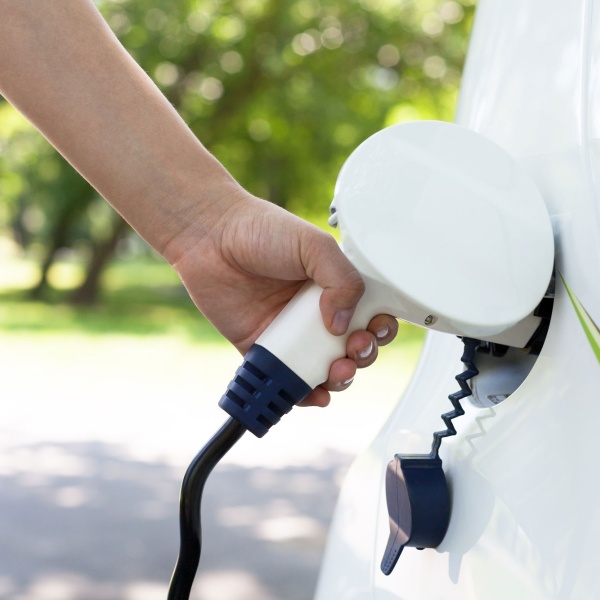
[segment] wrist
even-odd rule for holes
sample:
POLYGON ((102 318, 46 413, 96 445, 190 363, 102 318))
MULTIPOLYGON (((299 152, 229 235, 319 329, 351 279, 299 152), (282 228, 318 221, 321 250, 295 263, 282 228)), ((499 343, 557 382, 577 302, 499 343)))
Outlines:
POLYGON ((208 174, 193 173, 191 177, 183 177, 165 197, 155 199, 156 213, 146 239, 163 257, 173 267, 190 249, 213 244, 219 236, 220 223, 233 205, 239 202, 247 193, 218 162, 217 167, 213 166, 208 174))

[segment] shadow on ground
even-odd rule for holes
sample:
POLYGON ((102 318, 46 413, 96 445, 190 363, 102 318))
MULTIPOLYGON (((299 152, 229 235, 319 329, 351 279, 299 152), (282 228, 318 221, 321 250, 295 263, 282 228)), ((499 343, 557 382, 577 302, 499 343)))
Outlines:
MULTIPOLYGON (((98 443, 43 443, 8 448, 0 459, 0 599, 9 600, 165 600, 167 585, 178 548, 178 491, 182 472, 169 464, 138 462, 124 457, 119 447, 98 443)), ((193 598, 205 600, 305 600, 312 598, 328 526, 342 475, 349 463, 349 457, 330 452, 315 468, 290 467, 283 470, 219 465, 206 486, 203 508, 204 552, 193 598)))

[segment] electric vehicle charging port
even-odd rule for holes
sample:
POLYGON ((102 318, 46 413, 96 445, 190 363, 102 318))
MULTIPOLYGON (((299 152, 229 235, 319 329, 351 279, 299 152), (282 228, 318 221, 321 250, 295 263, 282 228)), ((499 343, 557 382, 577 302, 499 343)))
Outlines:
POLYGON ((476 408, 487 408, 495 406, 507 399, 520 386, 530 373, 543 347, 549 327, 554 301, 554 275, 547 292, 533 314, 542 320, 525 348, 516 348, 490 342, 482 342, 477 349, 476 365, 479 372, 470 382, 472 394, 468 399, 476 408))

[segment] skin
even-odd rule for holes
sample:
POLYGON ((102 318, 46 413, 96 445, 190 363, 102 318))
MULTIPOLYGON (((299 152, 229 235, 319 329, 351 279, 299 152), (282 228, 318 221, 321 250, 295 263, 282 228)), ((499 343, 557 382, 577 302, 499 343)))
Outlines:
MULTIPOLYGON (((320 303, 324 324, 333 335, 342 335, 364 290, 363 281, 331 236, 286 211, 246 192, 202 145, 143 70, 122 47, 90 0, 0 0, 0 93, 22 112, 123 217, 176 269, 197 307, 240 352, 244 353, 308 278, 315 280, 324 290, 320 303)), ((347 343, 347 356, 332 363, 328 380, 313 391, 303 404, 326 406, 330 392, 348 388, 356 370, 374 363, 378 347, 389 343, 397 333, 397 321, 388 315, 378 315, 364 331, 352 332, 347 343)))

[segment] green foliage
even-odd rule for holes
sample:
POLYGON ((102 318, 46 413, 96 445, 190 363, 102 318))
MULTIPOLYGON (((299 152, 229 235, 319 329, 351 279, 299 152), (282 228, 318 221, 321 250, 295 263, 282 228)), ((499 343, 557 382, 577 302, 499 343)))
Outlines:
POLYGON ((172 101, 197 135, 251 192, 299 212, 322 213, 329 202, 338 169, 355 146, 378 129, 395 122, 423 118, 451 119, 473 11, 472 2, 407 0, 170 0, 157 5, 154 0, 102 2, 101 9, 121 40, 172 101))
MULTIPOLYGON (((162 0, 97 0, 97 5, 120 40, 164 92, 195 133, 248 190, 308 217, 324 218, 337 174, 344 160, 358 143, 381 128, 399 121, 433 118, 451 121, 476 0, 162 0)), ((99 207, 97 196, 44 141, 5 104, 0 103, 0 233, 8 232, 25 246, 49 247, 52 243, 81 249, 107 235, 112 216, 99 207), (68 225, 63 237, 55 235, 58 226, 66 221, 68 225)))
POLYGON ((26 121, 6 104, 1 104, 0 109, 0 206, 0 231, 12 228, 12 234, 23 247, 33 246, 35 250, 41 251, 61 226, 61 221, 65 221, 60 237, 60 246, 75 246, 79 243, 85 245, 92 235, 91 224, 85 212, 89 204, 98 197, 94 190, 73 169, 26 121))

